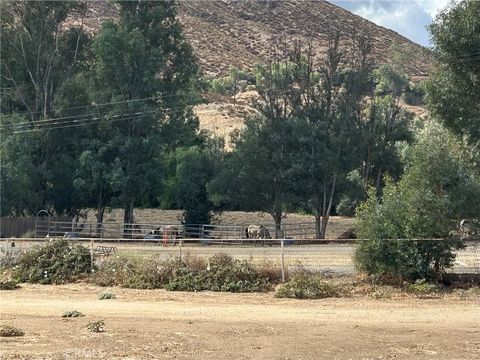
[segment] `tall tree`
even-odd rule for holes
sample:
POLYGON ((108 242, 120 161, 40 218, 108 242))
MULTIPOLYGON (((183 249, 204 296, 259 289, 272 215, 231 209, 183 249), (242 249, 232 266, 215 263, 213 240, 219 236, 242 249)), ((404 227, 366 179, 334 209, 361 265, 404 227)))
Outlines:
POLYGON ((297 182, 306 199, 303 206, 314 213, 316 226, 316 238, 324 238, 332 209, 337 196, 339 183, 344 182, 348 174, 360 165, 360 155, 363 145, 361 132, 364 106, 364 97, 369 89, 368 85, 370 67, 368 63, 369 49, 364 39, 359 39, 359 50, 355 59, 347 59, 344 51, 340 47, 338 35, 332 37, 326 55, 318 65, 314 64, 312 50, 309 46, 304 53, 298 45, 293 54, 294 64, 294 81, 296 85, 292 90, 292 102, 295 116, 303 118, 307 121, 309 130, 304 138, 302 154, 299 158, 302 165, 298 167, 297 182), (354 66, 347 68, 347 64, 354 66))
POLYGON ((175 5, 173 1, 152 2, 148 1, 118 1, 120 16, 118 23, 105 22, 95 41, 94 50, 96 61, 95 67, 98 78, 98 89, 105 101, 122 101, 118 106, 113 106, 105 120, 111 127, 112 141, 118 146, 113 168, 111 182, 125 208, 124 223, 133 223, 133 208, 136 201, 145 196, 159 181, 160 174, 159 169, 160 151, 173 151, 176 147, 195 144, 198 121, 189 107, 189 95, 193 89, 197 73, 197 66, 190 47, 183 37, 181 26, 176 17, 175 5), (122 121, 114 121, 119 116, 122 121))
MULTIPOLYGON (((1 100, 1 113, 2 139, 0 151, 2 156, 1 184, 7 198, 12 196, 11 191, 17 191, 14 207, 2 208, 5 213, 34 213, 41 208, 46 208, 53 212, 77 215, 79 211, 79 201, 72 187, 72 176, 75 169, 75 161, 78 139, 82 137, 82 131, 73 131, 69 126, 65 127, 66 108, 88 104, 88 99, 82 90, 69 92, 67 83, 72 82, 81 71, 87 55, 88 37, 82 29, 77 27, 66 30, 61 27, 69 15, 82 16, 84 6, 79 2, 41 2, 20 1, 1 3, 2 33, 1 60, 0 74, 2 81, 1 100), (15 190, 10 188, 12 178, 23 179, 16 184, 15 190), (15 156, 9 156, 13 151, 17 151, 15 156), (17 189, 20 184, 25 187, 17 189)), ((82 116, 82 110, 77 109, 75 116, 82 116)))
MULTIPOLYGON (((450 129, 459 134, 466 136, 470 143, 480 149, 480 103, 479 99, 480 85, 480 2, 473 0, 465 0, 454 4, 439 14, 429 28, 432 37, 433 51, 436 61, 436 66, 427 87, 427 103, 432 114, 437 117, 450 129)), ((477 160, 477 165, 480 169, 480 160, 477 160)))

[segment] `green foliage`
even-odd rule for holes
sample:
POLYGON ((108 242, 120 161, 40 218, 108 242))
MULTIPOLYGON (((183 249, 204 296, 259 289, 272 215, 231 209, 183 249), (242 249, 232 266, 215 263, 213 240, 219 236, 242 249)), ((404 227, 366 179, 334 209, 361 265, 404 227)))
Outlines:
POLYGON ((168 290, 181 291, 200 291, 204 290, 230 292, 255 292, 267 290, 270 286, 268 278, 261 277, 254 267, 246 261, 236 260, 225 254, 217 254, 209 259, 207 267, 198 271, 192 271, 186 268, 180 269, 179 275, 171 281, 164 287, 168 290))
POLYGON ((14 290, 20 288, 17 281, 11 280, 0 280, 0 290, 14 290))
POLYGON ((434 21, 429 28, 433 44, 433 52, 438 65, 432 75, 427 87, 427 101, 430 111, 450 129, 459 134, 464 135, 478 148, 480 147, 480 103, 477 98, 480 91, 480 58, 477 53, 480 46, 480 2, 473 0, 468 0, 457 2, 446 10, 438 14, 434 21))
MULTIPOLYGON (((120 17, 118 22, 108 22, 104 23, 94 42, 95 70, 98 80, 96 85, 99 95, 106 101, 120 101, 124 103, 110 109, 105 120, 105 125, 109 130, 108 139, 114 147, 114 160, 106 177, 110 188, 117 194, 117 198, 125 207, 124 222, 133 223, 133 206, 141 200, 146 201, 159 194, 152 191, 162 176, 161 161, 165 154, 182 146, 189 146, 199 142, 197 135, 198 121, 190 107, 196 84, 197 68, 191 48, 183 37, 181 25, 176 17, 175 5, 172 1, 153 2, 131 1, 127 2, 119 1, 120 17), (107 117, 134 113, 134 121, 109 122, 107 117), (128 102, 137 99, 145 100, 128 102)), ((109 164, 108 152, 102 152, 102 146, 97 146, 92 157, 100 164, 109 164)), ((97 193, 101 192, 103 188, 98 188, 97 193)))
POLYGON ((376 83, 375 94, 378 95, 392 95, 399 98, 408 86, 408 76, 400 71, 395 70, 392 66, 387 65, 383 65, 373 71, 373 75, 376 83))
POLYGON ((98 298, 99 300, 114 299, 116 298, 116 295, 112 293, 106 292, 102 293, 101 293, 98 298))
POLYGON ((0 337, 19 337, 24 336, 24 331, 9 324, 1 324, 0 327, 0 337))
POLYGON ((71 310, 73 311, 65 311, 62 316, 63 318, 78 317, 84 317, 85 315, 79 311, 75 310, 71 310))
POLYGON ((95 333, 102 333, 106 331, 105 327, 105 323, 103 320, 99 320, 97 321, 93 321, 88 323, 87 326, 86 326, 89 331, 95 333))
POLYGON ((424 99, 426 94, 427 88, 427 83, 423 81, 415 84, 410 84, 408 89, 407 89, 403 95, 403 100, 404 100, 406 104, 411 105, 417 106, 424 105, 424 99))
POLYGON ((214 93, 231 96, 239 92, 245 91, 250 86, 255 85, 255 76, 242 70, 238 69, 232 66, 229 71, 229 75, 225 77, 217 78, 207 81, 208 90, 214 93))
POLYGON ((60 284, 69 282, 85 276, 92 272, 91 263, 91 255, 89 250, 84 246, 70 242, 64 239, 51 240, 46 244, 42 246, 37 246, 29 250, 19 258, 17 265, 13 269, 12 277, 15 281, 22 282, 49 284, 60 284))
POLYGON ((145 260, 122 257, 114 258, 103 264, 90 280, 94 283, 103 286, 121 286, 129 288, 151 289, 164 288, 169 290, 190 291, 199 291, 203 290, 237 292, 265 291, 269 289, 271 282, 278 280, 278 271, 273 271, 271 267, 263 266, 258 268, 245 261, 240 261, 223 254, 215 255, 207 261, 187 254, 182 260, 176 259, 164 259, 154 256, 145 260))
POLYGON ((406 171, 397 185, 388 180, 382 198, 378 200, 374 191, 370 191, 368 198, 357 210, 357 228, 359 238, 370 239, 359 243, 355 252, 355 261, 359 269, 370 274, 383 275, 390 275, 413 280, 420 279, 438 279, 447 268, 453 266, 456 250, 462 247, 461 241, 450 235, 457 226, 460 219, 470 217, 479 211, 480 197, 480 182, 470 170, 462 154, 460 143, 437 125, 432 123, 427 126, 419 136, 417 143, 407 150, 406 171), (407 239, 444 239, 442 240, 409 240, 407 239))
POLYGON ((206 151, 202 151, 199 147, 191 147, 188 149, 178 149, 176 156, 177 161, 176 176, 176 192, 175 197, 176 203, 179 208, 184 210, 183 223, 188 224, 209 224, 211 219, 211 215, 210 211, 213 206, 208 197, 206 185, 211 179, 213 175, 213 161, 206 151))
POLYGON ((314 275, 302 272, 293 275, 291 279, 284 284, 280 285, 275 293, 275 297, 282 298, 311 299, 319 299, 331 297, 338 297, 340 294, 337 288, 333 285, 326 282, 318 275, 314 275))
POLYGON ((405 286, 405 290, 409 293, 411 293, 417 295, 427 295, 432 293, 436 291, 437 289, 436 285, 428 283, 425 279, 419 279, 414 282, 415 283, 408 284, 405 286))

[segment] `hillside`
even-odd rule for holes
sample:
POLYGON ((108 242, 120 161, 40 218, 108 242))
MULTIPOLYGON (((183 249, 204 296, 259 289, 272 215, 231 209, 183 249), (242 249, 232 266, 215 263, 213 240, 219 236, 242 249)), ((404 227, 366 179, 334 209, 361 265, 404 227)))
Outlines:
MULTIPOLYGON (((423 77, 427 75, 431 64, 431 60, 426 49, 393 31, 377 25, 346 10, 322 0, 301 1, 245 0, 241 1, 219 0, 178 0, 178 13, 187 38, 193 47, 205 74, 210 75, 225 74, 230 66, 251 70, 255 64, 266 62, 282 39, 289 41, 296 39, 307 41, 311 39, 318 55, 322 54, 326 48, 329 35, 339 31, 344 43, 349 46, 353 33, 369 35, 373 46, 373 56, 378 63, 388 62, 391 56, 389 49, 392 44, 396 44, 415 56, 410 56, 406 65, 409 73, 413 77, 423 77)), ((105 0, 88 2, 88 10, 83 23, 90 32, 96 32, 105 20, 115 18, 117 12, 116 8, 105 0)), ((71 20, 79 24, 80 19, 71 20)))
MULTIPOLYGON (((222 0, 178 0, 178 15, 184 27, 185 34, 193 48, 205 75, 214 76, 225 75, 231 66, 251 71, 255 64, 267 62, 281 41, 291 42, 298 39, 304 42, 312 41, 317 57, 322 56, 327 46, 330 34, 337 32, 341 33, 342 43, 348 48, 351 44, 353 33, 367 35, 372 43, 372 56, 379 65, 391 61, 393 55, 390 49, 393 44, 404 51, 403 59, 407 71, 413 81, 421 80, 427 76, 432 63, 430 55, 426 49, 393 31, 377 25, 346 10, 322 0, 301 1, 245 0, 238 1, 222 0)), ((254 112, 251 106, 252 92, 238 94, 236 106, 229 97, 222 96, 210 99, 208 104, 196 106, 195 111, 200 121, 200 127, 226 139, 226 147, 230 149, 229 135, 233 130, 243 128, 245 116, 254 112)), ((115 19, 117 12, 115 6, 105 0, 87 2, 88 8, 85 19, 71 19, 70 24, 82 24, 90 33, 95 33, 106 19, 115 19)), ((421 116, 425 111, 420 107, 412 107, 408 109, 421 116)))

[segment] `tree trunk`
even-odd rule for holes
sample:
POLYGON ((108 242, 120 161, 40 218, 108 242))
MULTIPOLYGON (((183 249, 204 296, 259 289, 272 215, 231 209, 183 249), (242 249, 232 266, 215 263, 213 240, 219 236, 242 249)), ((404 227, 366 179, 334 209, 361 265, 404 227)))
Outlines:
POLYGON ((318 206, 315 210, 315 225, 316 235, 316 239, 321 239, 321 208, 319 207, 318 206))
POLYGON ((283 233, 281 227, 281 223, 283 216, 282 212, 274 212, 272 215, 273 218, 275 223, 275 238, 279 239, 283 238, 283 233))
POLYGON ((133 219, 134 197, 130 195, 125 206, 124 217, 124 235, 123 233, 124 238, 131 238, 132 236, 134 219, 133 219))
POLYGON ((103 202, 103 192, 101 188, 98 195, 97 209, 96 220, 97 220, 96 229, 96 236, 101 238, 102 234, 102 229, 104 213, 105 208, 103 202))

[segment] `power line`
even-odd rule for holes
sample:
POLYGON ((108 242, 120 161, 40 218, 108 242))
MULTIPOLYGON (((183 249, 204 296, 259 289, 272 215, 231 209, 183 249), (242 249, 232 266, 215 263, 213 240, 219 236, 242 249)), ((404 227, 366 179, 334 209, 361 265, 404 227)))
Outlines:
MULTIPOLYGON (((97 123, 93 121, 99 119, 97 118, 93 119, 90 119, 88 124, 87 122, 75 124, 71 124, 65 125, 59 124, 60 126, 37 128, 29 129, 14 131, 13 134, 27 133, 32 132, 51 130, 60 129, 71 128, 80 126, 93 125, 97 123)), ((111 119, 107 120, 110 122, 123 121, 128 120, 132 120, 136 119, 140 115, 152 113, 156 111, 151 111, 149 112, 141 112, 133 114, 123 115, 123 117, 117 116, 120 118, 111 119)))
MULTIPOLYGON (((57 118, 40 120, 32 123, 31 121, 23 122, 19 123, 7 124, 0 125, 0 129, 5 130, 24 130, 21 128, 26 128, 32 126, 43 126, 44 128, 51 125, 65 125, 71 123, 75 123, 81 121, 99 120, 105 117, 99 117, 89 118, 92 114, 85 114, 83 115, 69 116, 57 118)), ((171 106, 168 108, 163 108, 163 110, 171 110, 179 108, 183 108, 185 104, 177 102, 178 106, 171 106)), ((128 114, 120 114, 112 116, 116 117, 122 115, 130 115, 128 114)), ((160 105, 157 107, 161 109, 160 105)), ((186 104, 187 106, 191 104, 186 104)))
MULTIPOLYGON (((120 101, 90 105, 86 105, 67 108, 62 109, 62 111, 89 108, 96 109, 99 107, 129 103, 142 101, 149 100, 156 100, 175 97, 182 97, 181 95, 175 94, 171 94, 169 95, 165 95, 154 97, 150 97, 120 101)), ((14 113, 14 114, 1 115, 0 118, 12 117, 20 115, 37 114, 42 113, 42 111, 29 112, 14 113)))
MULTIPOLYGON (((26 133, 40 131, 44 131, 58 129, 62 129, 81 126, 90 125, 94 125, 98 123, 96 120, 100 120, 103 118, 98 117, 90 119, 86 119, 81 123, 73 123, 77 121, 77 120, 63 123, 51 124, 48 125, 56 125, 52 127, 47 126, 30 129, 26 129, 16 130, 11 133, 15 134, 26 133)), ((156 110, 149 111, 139 112, 132 114, 122 114, 111 116, 115 119, 110 118, 106 119, 108 122, 112 122, 130 120, 135 120, 138 116, 146 114, 152 114, 156 112, 156 110)), ((163 110, 173 110, 179 108, 183 108, 183 106, 176 107, 172 107, 166 108, 163 110)))

